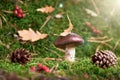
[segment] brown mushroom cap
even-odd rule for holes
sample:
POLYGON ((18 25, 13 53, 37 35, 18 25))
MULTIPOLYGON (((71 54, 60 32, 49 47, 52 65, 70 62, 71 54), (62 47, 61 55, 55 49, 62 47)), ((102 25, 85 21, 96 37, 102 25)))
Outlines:
POLYGON ((84 40, 78 35, 74 33, 70 33, 72 34, 68 34, 67 36, 59 36, 56 40, 54 44, 56 47, 63 49, 65 49, 67 45, 76 46, 78 46, 84 43, 84 40))

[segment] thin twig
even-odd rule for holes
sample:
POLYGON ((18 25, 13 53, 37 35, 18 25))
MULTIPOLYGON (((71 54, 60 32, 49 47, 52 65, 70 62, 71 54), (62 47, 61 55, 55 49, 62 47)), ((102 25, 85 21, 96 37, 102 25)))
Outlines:
POLYGON ((108 38, 108 36, 103 36, 105 37, 92 37, 88 40, 104 40, 108 38))
POLYGON ((8 27, 8 24, 6 18, 1 14, 0 13, 1 18, 6 22, 6 23, 8 27))
POLYGON ((50 69, 50 72, 52 72, 57 69, 57 67, 60 65, 58 63, 50 69))
POLYGON ((103 44, 107 46, 112 49, 113 47, 107 43, 100 43, 103 44))
POLYGON ((102 44, 101 44, 97 46, 96 51, 96 52, 100 50, 102 44))
POLYGON ((10 46, 5 44, 0 40, 0 45, 1 45, 7 48, 8 50, 10 47, 10 46))
POLYGON ((57 47, 58 50, 64 53, 65 53, 65 50, 58 48, 57 47))
POLYGON ((13 11, 3 10, 2 11, 2 12, 10 14, 13 14, 13 11))
POLYGON ((58 53, 53 50, 46 48, 48 47, 43 47, 47 50, 50 51, 55 54, 59 57, 61 57, 58 53))
POLYGON ((103 41, 89 41, 91 42, 100 43, 107 46, 112 49, 112 46, 107 43, 103 41))
POLYGON ((21 0, 17 0, 16 5, 18 5, 20 3, 24 5, 25 6, 27 5, 21 0))
POLYGON ((92 40, 88 39, 89 42, 101 43, 104 43, 109 42, 113 40, 113 38, 110 38, 110 39, 102 41, 94 40, 92 40))
POLYGON ((0 16, 0 26, 2 29, 2 20, 0 16))
POLYGON ((120 40, 118 40, 112 50, 113 52, 115 50, 118 45, 120 41, 120 40))
POLYGON ((50 60, 61 61, 64 59, 60 58, 47 58, 49 57, 45 58, 45 60, 50 60))
POLYGON ((112 49, 112 48, 113 47, 106 42, 111 42, 109 41, 113 40, 113 38, 111 38, 107 40, 104 40, 100 41, 102 40, 97 40, 93 39, 92 41, 92 39, 88 39, 89 43, 90 42, 100 43, 107 46, 112 49))
POLYGON ((33 58, 31 59, 41 60, 42 59, 47 60, 58 61, 62 61, 64 59, 60 58, 51 58, 47 57, 45 58, 33 58))
POLYGON ((39 54, 31 53, 31 56, 37 56, 39 54))
POLYGON ((43 28, 52 17, 53 16, 48 16, 40 28, 40 30, 43 28))
POLYGON ((63 49, 57 48, 52 44, 53 47, 64 53, 65 53, 65 50, 63 49))
POLYGON ((91 0, 92 3, 98 15, 100 12, 94 0, 91 0))

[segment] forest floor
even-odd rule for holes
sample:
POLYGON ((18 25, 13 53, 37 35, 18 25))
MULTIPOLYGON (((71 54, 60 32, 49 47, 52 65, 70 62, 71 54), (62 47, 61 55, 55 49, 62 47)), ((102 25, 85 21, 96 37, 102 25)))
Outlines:
MULTIPOLYGON (((94 0, 23 0, 17 4, 17 5, 25 11, 26 16, 23 18, 17 18, 13 13, 14 8, 15 4, 15 0, 11 1, 12 0, 4 0, 2 1, 0 0, 0 54, 0 69, 4 70, 8 72, 14 72, 18 75, 25 77, 30 77, 30 67, 33 66, 37 65, 39 63, 45 65, 51 69, 51 68, 55 67, 56 74, 60 76, 70 77, 74 80, 85 79, 98 80, 96 79, 105 80, 119 80, 120 78, 120 59, 119 61, 120 53, 120 46, 119 42, 120 28, 120 22, 119 24, 120 18, 120 12, 119 7, 114 3, 118 0, 105 0, 103 1, 99 0, 95 0, 95 5, 92 1, 94 0), (84 40, 84 44, 80 46, 76 47, 76 57, 75 62, 70 62, 63 60, 56 60, 64 57, 64 53, 53 45, 56 39, 59 35, 61 33, 66 29, 67 29, 69 25, 69 22, 67 16, 68 15, 74 27, 73 28, 72 32, 73 32, 81 36, 84 40), (96 51, 97 50, 109 50, 113 51, 118 58, 118 62, 115 66, 106 68, 104 69, 92 64, 91 57, 96 51), (35 31, 40 31, 40 32, 48 34, 48 37, 45 38, 34 42, 30 42, 30 41, 23 42, 17 38, 16 39, 16 35, 18 35, 18 30, 28 30, 29 28, 33 29, 35 31), (18 63, 12 63, 9 58, 9 54, 17 49, 21 49, 19 48, 24 48, 30 52, 32 56, 30 62, 24 65, 22 65, 18 63), (47 6, 45 5, 51 6, 55 8, 54 12, 46 14, 41 12, 37 12, 36 9, 43 7, 47 6), (92 37, 97 38, 104 38, 103 42, 103 44, 101 40, 100 42, 95 41, 91 42, 88 40, 92 38, 92 37), (94 32, 87 24, 86 26, 86 22, 90 22, 94 29, 101 31, 99 32, 94 32), (59 13, 62 13, 62 18, 55 18, 55 15, 59 13), (47 22, 46 20, 47 16, 52 16, 47 22), (88 9, 91 11, 86 11, 86 9, 88 9), (41 28, 42 24, 44 26, 41 28), (109 40, 106 42, 104 41, 109 40)), ((41 72, 43 74, 48 75, 47 73, 41 72)), ((55 73, 50 73, 53 74, 55 73)))

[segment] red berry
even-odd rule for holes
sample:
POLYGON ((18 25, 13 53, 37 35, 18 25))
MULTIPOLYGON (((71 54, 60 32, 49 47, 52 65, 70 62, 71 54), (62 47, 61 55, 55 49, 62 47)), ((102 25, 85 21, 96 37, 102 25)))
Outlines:
POLYGON ((96 30, 97 35, 98 34, 102 34, 102 33, 100 30, 96 30))
POLYGON ((20 7, 20 9, 18 9, 18 13, 23 13, 23 11, 20 7))
POLYGON ((22 16, 23 18, 27 15, 23 13, 22 16))
POLYGON ((36 69, 37 72, 43 71, 42 66, 42 64, 37 64, 36 69))
POLYGON ((18 13, 18 11, 16 10, 14 10, 14 15, 17 15, 18 13))
POLYGON ((42 64, 38 63, 40 64, 37 64, 38 67, 42 67, 42 64))
POLYGON ((48 67, 44 66, 42 68, 45 72, 49 73, 50 71, 50 69, 48 67))
POLYGON ((45 72, 50 73, 50 69, 49 68, 45 70, 45 72))
POLYGON ((98 31, 95 29, 93 29, 92 32, 95 33, 98 31))
POLYGON ((19 8, 16 4, 15 9, 16 10, 20 9, 19 8))
POLYGON ((48 68, 46 66, 42 66, 42 69, 45 70, 48 68))
POLYGON ((22 18, 22 14, 20 13, 18 13, 17 16, 18 18, 22 18))
POLYGON ((31 71, 35 71, 36 70, 34 66, 31 66, 30 69, 31 71))
POLYGON ((96 27, 92 26, 90 27, 92 31, 96 29, 94 28, 96 27))

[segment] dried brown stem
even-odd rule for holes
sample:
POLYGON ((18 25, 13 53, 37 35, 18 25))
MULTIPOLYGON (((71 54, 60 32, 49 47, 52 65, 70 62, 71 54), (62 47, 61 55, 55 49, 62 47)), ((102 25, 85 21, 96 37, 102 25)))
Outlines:
POLYGON ((21 0, 17 0, 16 5, 18 5, 20 3, 24 5, 25 6, 27 5, 21 0))
POLYGON ((31 53, 31 56, 37 56, 39 54, 31 53))
POLYGON ((54 70, 56 70, 59 65, 58 63, 50 69, 50 72, 54 72, 54 70))
POLYGON ((105 37, 92 37, 88 40, 104 40, 108 38, 108 36, 103 36, 105 37))
POLYGON ((58 50, 64 53, 65 53, 65 50, 58 48, 57 47, 58 50))
POLYGON ((99 51, 100 48, 102 44, 101 44, 97 46, 96 51, 96 52, 99 51))
POLYGON ((13 14, 13 11, 3 10, 2 11, 2 12, 10 14, 13 14))
MULTIPOLYGON (((88 39, 89 42, 99 43, 107 46, 112 49, 112 48, 113 47, 106 42, 111 42, 109 41, 113 40, 113 38, 111 38, 107 40, 101 40, 103 41, 94 39, 92 40, 93 39, 88 39)), ((104 36, 104 38, 105 38, 105 37, 104 36)))
POLYGON ((10 47, 10 46, 5 44, 0 40, 0 45, 1 45, 7 48, 8 50, 10 47))
POLYGON ((100 43, 103 44, 107 46, 112 49, 112 46, 107 43, 100 43))
POLYGON ((91 0, 92 3, 95 9, 97 14, 101 13, 100 12, 94 0, 91 0))
POLYGON ((120 41, 120 40, 118 40, 112 50, 113 52, 115 50, 118 45, 120 41))
POLYGON ((40 30, 43 28, 52 17, 53 16, 48 16, 40 28, 40 30))
MULTIPOLYGON (((62 61, 64 59, 60 58, 53 58, 45 57, 47 58, 43 58, 42 59, 43 59, 46 60, 58 61, 62 61)), ((41 59, 41 58, 33 58, 32 59, 42 60, 41 59)))
POLYGON ((8 27, 8 24, 6 18, 1 14, 0 13, 1 18, 6 22, 6 23, 8 27))
POLYGON ((2 20, 0 16, 0 27, 2 27, 2 20))
POLYGON ((45 58, 45 60, 51 60, 62 61, 64 59, 60 58, 47 58, 49 57, 45 58))
POLYGON ((7 23, 7 21, 5 17, 1 14, 0 15, 5 22, 7 23))
POLYGON ((88 39, 89 42, 101 43, 104 43, 109 42, 113 40, 113 38, 109 38, 111 39, 101 41, 97 40, 92 40, 88 39))
POLYGON ((50 51, 55 54, 59 57, 61 57, 58 53, 53 50, 46 48, 48 47, 43 47, 47 50, 50 51))

